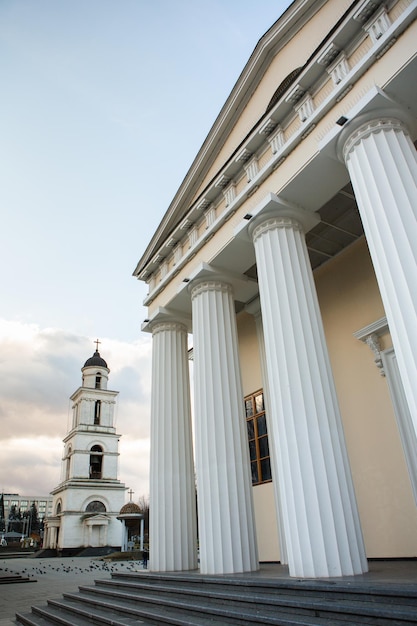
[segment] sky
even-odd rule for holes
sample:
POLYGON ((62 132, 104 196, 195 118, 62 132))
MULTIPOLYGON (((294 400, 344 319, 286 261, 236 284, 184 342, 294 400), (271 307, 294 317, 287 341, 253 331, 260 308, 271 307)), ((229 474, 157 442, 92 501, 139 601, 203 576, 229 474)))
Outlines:
POLYGON ((81 384, 81 367, 95 350, 94 339, 100 338, 100 353, 110 366, 109 389, 119 390, 116 426, 120 439, 119 479, 135 492, 134 501, 149 494, 149 436, 152 338, 139 330, 147 310, 142 305, 148 286, 131 275, 219 112, 259 39, 289 6, 290 0, 97 0, 0 0, 0 489, 6 493, 46 495, 60 482, 63 444, 72 411, 69 397, 81 384))

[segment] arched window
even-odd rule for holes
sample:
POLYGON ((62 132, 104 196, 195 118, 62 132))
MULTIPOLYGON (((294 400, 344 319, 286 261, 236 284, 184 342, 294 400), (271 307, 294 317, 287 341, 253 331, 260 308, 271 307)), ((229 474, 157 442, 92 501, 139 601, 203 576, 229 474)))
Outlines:
POLYGON ((93 445, 90 451, 90 479, 102 479, 102 467, 103 451, 100 445, 93 445))
POLYGON ((59 515, 61 512, 61 502, 58 502, 56 509, 56 515, 59 515))
POLYGON ((95 387, 96 389, 100 389, 101 387, 101 375, 98 371, 95 378, 95 387))
POLYGON ((95 513, 104 513, 106 512, 106 508, 104 504, 100 501, 95 500, 95 501, 90 502, 86 507, 86 512, 95 513))
POLYGON ((99 425, 100 424, 101 406, 101 400, 97 400, 95 403, 94 418, 94 423, 95 425, 99 425))
POLYGON ((266 112, 273 108, 273 107, 280 99, 287 90, 292 83, 298 76, 301 72, 303 68, 299 67, 292 71, 281 83, 275 92, 268 105, 266 112))

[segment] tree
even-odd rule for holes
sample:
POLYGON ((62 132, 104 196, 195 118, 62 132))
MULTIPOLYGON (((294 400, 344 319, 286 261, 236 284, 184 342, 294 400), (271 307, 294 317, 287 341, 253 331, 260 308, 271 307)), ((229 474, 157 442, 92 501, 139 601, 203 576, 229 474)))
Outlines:
POLYGON ((38 532, 40 527, 40 522, 37 508, 36 503, 34 500, 29 511, 30 519, 30 527, 29 532, 38 532))
POLYGON ((22 515, 19 507, 19 510, 16 505, 12 505, 9 512, 8 525, 8 530, 16 532, 22 532, 22 515))
POLYGON ((139 497, 138 501, 138 505, 142 514, 144 514, 144 531, 145 537, 147 537, 149 532, 149 497, 143 495, 139 497))

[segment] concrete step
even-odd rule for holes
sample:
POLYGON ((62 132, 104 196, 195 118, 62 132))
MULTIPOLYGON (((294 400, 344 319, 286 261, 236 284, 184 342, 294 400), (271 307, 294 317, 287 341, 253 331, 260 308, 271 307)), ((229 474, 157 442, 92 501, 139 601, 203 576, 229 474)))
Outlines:
POLYGON ((110 580, 99 580, 90 586, 81 586, 78 593, 66 593, 61 600, 51 600, 45 608, 33 607, 31 615, 17 615, 17 622, 29 626, 48 626, 55 624, 62 626, 83 626, 87 624, 107 624, 113 626, 129 626, 133 624, 175 624, 185 626, 214 626, 262 624, 274 626, 409 626, 417 623, 417 587, 413 585, 397 585, 365 584, 361 581, 349 583, 344 582, 283 579, 269 579, 253 576, 202 576, 198 574, 159 574, 141 573, 114 573, 110 580))
POLYGON ((145 625, 144 620, 123 617, 112 611, 110 606, 107 610, 101 610, 97 608, 93 611, 85 609, 83 605, 77 602, 76 603, 66 600, 58 601, 49 601, 45 607, 32 607, 32 613, 27 614, 16 613, 17 622, 26 626, 49 626, 53 625, 68 626, 90 626, 93 624, 103 624, 111 626, 134 626, 145 625))
POLYGON ((183 588, 188 591, 195 586, 211 592, 220 588, 226 593, 240 589, 245 595, 248 589, 252 592, 256 590, 260 593, 275 596, 278 591, 299 597, 301 591, 305 597, 343 599, 348 597, 371 602, 378 602, 381 598, 386 603, 398 604, 399 599, 404 604, 417 607, 417 585, 411 584, 390 584, 362 582, 351 582, 304 579, 268 579, 249 576, 236 577, 224 576, 204 576, 197 574, 173 574, 148 572, 139 574, 119 572, 112 574, 112 581, 132 581, 137 584, 145 584, 154 587, 155 583, 162 582, 165 589, 172 587, 183 588))
POLYGON ((333 584, 319 581, 305 584, 303 580, 296 583, 289 582, 271 581, 230 582, 219 579, 212 579, 208 577, 204 579, 169 577, 164 578, 160 576, 117 573, 112 575, 111 580, 102 580, 97 582, 100 585, 129 590, 150 589, 168 593, 178 594, 185 593, 192 595, 208 595, 228 598, 234 596, 240 600, 252 601, 252 598, 258 598, 263 602, 280 602, 279 597, 300 599, 301 593, 304 600, 308 599, 325 601, 326 599, 346 601, 350 599, 356 602, 370 602, 377 603, 381 601, 385 604, 403 605, 417 608, 417 586, 413 585, 391 587, 393 586, 358 586, 333 584))
POLYGON ((416 607, 381 602, 375 603, 363 599, 357 600, 353 598, 339 599, 309 596, 299 593, 297 597, 293 595, 287 595, 281 590, 274 595, 269 593, 265 596, 257 590, 256 592, 229 589, 225 591, 221 589, 208 591, 197 586, 188 589, 171 587, 166 589, 162 583, 152 587, 148 585, 135 584, 120 586, 117 581, 97 581, 95 587, 80 587, 81 596, 87 597, 89 602, 97 598, 103 598, 109 601, 120 602, 134 602, 149 606, 163 604, 168 607, 190 613, 209 614, 229 619, 237 619, 243 614, 246 622, 277 624, 283 615, 296 615, 306 618, 318 617, 333 621, 350 619, 354 621, 360 619, 361 624, 372 623, 382 625, 392 623, 393 619, 414 623, 417 614, 416 607), (259 622, 261 614, 264 622, 259 622))
POLYGON ((36 582, 35 579, 32 579, 28 577, 19 575, 0 575, 0 584, 24 583, 31 582, 36 582))

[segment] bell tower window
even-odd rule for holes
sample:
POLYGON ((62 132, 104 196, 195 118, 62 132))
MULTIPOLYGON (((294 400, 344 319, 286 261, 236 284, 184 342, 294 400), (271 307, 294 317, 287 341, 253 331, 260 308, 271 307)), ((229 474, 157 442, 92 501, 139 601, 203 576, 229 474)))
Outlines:
POLYGON ((66 466, 65 479, 68 480, 69 480, 70 476, 71 460, 72 449, 70 445, 68 448, 66 462, 66 466))
POLYGON ((101 387, 101 378, 102 378, 100 373, 97 373, 95 379, 95 387, 96 389, 100 389, 101 387))
POLYGON ((95 425, 99 425, 100 424, 101 408, 101 400, 97 400, 95 403, 94 416, 94 423, 95 425))
POLYGON ((98 445, 93 445, 90 451, 90 479, 102 479, 102 469, 103 451, 102 447, 98 445))

